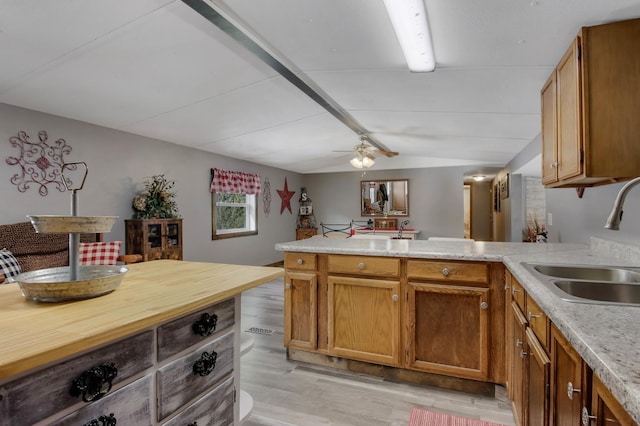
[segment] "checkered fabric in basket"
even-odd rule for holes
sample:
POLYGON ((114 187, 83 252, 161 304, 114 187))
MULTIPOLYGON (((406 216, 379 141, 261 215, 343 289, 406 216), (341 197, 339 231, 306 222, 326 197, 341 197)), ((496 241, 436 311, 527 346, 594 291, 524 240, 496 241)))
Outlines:
POLYGON ((122 241, 116 241, 112 242, 80 243, 79 250, 79 265, 116 265, 119 254, 122 241))
POLYGON ((10 251, 5 248, 0 250, 0 274, 4 275, 5 278, 2 284, 6 283, 8 278, 20 274, 22 271, 19 263, 15 257, 10 251))

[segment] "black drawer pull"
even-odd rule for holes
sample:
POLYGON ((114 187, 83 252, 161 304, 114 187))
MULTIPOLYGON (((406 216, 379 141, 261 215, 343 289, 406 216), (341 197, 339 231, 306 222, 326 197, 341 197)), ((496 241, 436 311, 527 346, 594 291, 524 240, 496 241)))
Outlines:
POLYGON ((193 366, 193 372, 195 375, 206 376, 210 374, 214 370, 216 363, 217 357, 217 353, 213 350, 210 355, 206 350, 202 354, 199 360, 196 361, 193 366))
POLYGON ((109 392, 112 386, 112 380, 116 377, 118 370, 113 363, 109 365, 105 364, 93 367, 85 372, 73 380, 70 392, 73 397, 82 396, 83 402, 89 402, 97 400, 101 398, 109 392))
POLYGON ((117 423, 116 419, 113 413, 112 413, 108 416, 103 415, 95 419, 94 419, 89 422, 84 424, 83 426, 115 426, 117 423))
POLYGON ((210 315, 207 313, 203 313, 200 319, 194 322, 192 328, 195 334, 205 337, 209 336, 215 331, 217 323, 218 317, 216 314, 210 315))
POLYGON ((190 423, 186 426, 198 426, 197 422, 192 422, 194 423, 190 423))

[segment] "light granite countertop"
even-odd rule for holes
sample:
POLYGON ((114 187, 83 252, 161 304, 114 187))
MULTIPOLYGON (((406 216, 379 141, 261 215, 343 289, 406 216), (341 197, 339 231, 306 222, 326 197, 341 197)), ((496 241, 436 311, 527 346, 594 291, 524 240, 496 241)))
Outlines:
POLYGON ((591 237, 590 244, 537 244, 451 241, 356 239, 339 239, 315 237, 304 240, 276 244, 276 250, 285 251, 401 257, 462 260, 499 261, 503 262, 569 341, 590 367, 637 422, 640 423, 640 307, 573 303, 562 300, 547 287, 538 275, 531 272, 523 266, 522 262, 579 265, 640 266, 640 247, 591 237))

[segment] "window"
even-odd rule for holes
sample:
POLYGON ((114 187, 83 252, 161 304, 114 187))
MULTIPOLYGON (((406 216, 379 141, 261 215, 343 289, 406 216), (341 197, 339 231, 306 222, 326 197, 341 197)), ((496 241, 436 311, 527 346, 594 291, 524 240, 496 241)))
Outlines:
POLYGON ((211 170, 212 230, 212 239, 220 239, 257 234, 257 197, 261 190, 260 175, 234 171, 221 170, 216 168, 211 170))
POLYGON ((257 234, 257 203, 255 194, 232 194, 228 193, 212 192, 212 239, 220 239, 257 234))

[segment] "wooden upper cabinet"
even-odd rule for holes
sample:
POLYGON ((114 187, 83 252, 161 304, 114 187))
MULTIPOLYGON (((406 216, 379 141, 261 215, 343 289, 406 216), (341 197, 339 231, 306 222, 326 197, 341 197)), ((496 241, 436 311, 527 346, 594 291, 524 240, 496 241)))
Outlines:
POLYGON ((640 122, 637 118, 638 102, 640 95, 640 36, 640 18, 589 27, 583 27, 541 90, 542 120, 542 150, 543 156, 542 173, 543 183, 548 187, 569 187, 592 186, 630 179, 640 174, 640 147, 637 143, 637 136, 640 132, 640 122))

